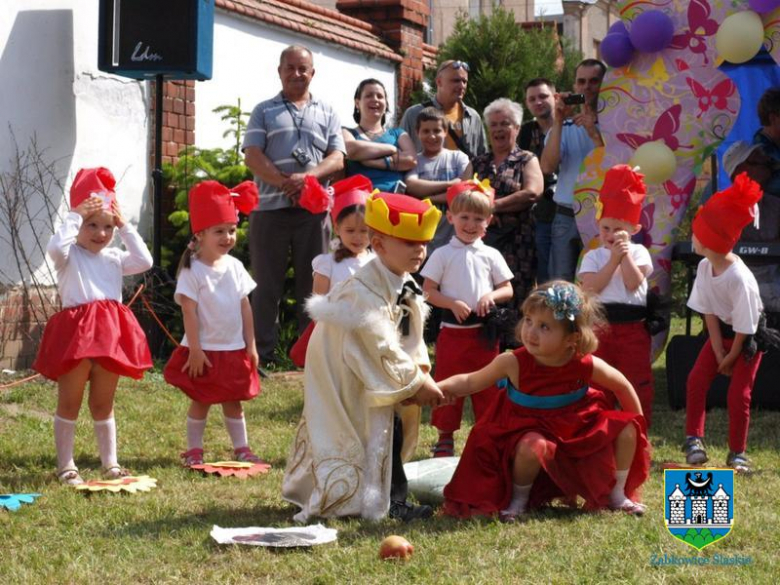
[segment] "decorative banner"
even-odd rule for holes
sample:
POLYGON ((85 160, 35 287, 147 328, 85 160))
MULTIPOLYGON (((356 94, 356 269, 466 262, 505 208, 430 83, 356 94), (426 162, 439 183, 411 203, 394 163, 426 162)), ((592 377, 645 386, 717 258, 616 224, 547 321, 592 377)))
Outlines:
POLYGON ((307 547, 330 542, 337 540, 337 529, 326 528, 320 524, 301 527, 283 528, 261 527, 237 528, 224 528, 214 525, 210 534, 215 541, 220 544, 240 544, 247 545, 285 548, 296 547, 307 547))
POLYGON ((243 479, 255 475, 268 473, 272 465, 265 463, 256 463, 233 461, 219 461, 219 462, 199 464, 190 466, 190 469, 196 470, 206 474, 214 474, 220 477, 227 477, 234 476, 243 479))
POLYGON ((30 494, 4 494, 0 495, 0 509, 5 509, 11 511, 15 511, 19 509, 23 503, 26 504, 33 504, 35 499, 36 498, 41 496, 42 494, 32 493, 30 494))
POLYGON ((74 486, 78 490, 83 491, 88 494, 93 492, 106 491, 115 493, 122 492, 132 493, 143 492, 147 492, 156 487, 157 480, 148 476, 128 476, 123 478, 112 480, 93 480, 74 486))

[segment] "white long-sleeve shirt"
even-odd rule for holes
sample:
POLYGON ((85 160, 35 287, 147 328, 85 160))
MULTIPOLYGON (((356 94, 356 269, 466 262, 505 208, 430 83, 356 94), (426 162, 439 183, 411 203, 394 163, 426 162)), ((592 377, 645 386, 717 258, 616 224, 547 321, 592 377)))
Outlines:
POLYGON ((48 253, 53 260, 57 275, 57 282, 63 308, 76 306, 99 300, 109 300, 122 301, 122 282, 123 276, 142 273, 151 268, 153 261, 151 255, 142 239, 133 226, 127 222, 118 232, 126 250, 112 247, 104 247, 97 255, 76 244, 76 239, 83 220, 78 213, 70 212, 52 237, 47 248, 48 253))

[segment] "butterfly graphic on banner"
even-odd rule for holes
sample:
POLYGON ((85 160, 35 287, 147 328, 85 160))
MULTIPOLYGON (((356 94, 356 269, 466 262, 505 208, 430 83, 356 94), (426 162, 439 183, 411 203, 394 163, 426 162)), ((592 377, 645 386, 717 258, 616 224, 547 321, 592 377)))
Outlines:
POLYGON ((695 97, 698 98, 698 106, 700 111, 697 115, 698 119, 712 107, 719 110, 725 110, 733 114, 738 113, 734 110, 731 110, 728 106, 728 98, 732 97, 736 91, 736 85, 729 79, 725 79, 716 84, 711 90, 707 88, 693 78, 689 77, 685 79, 695 97))
POLYGON ((648 135, 629 133, 617 133, 616 138, 633 149, 637 149, 640 146, 646 143, 656 141, 663 141, 671 150, 675 151, 681 148, 690 148, 690 145, 681 145, 678 139, 675 135, 680 129, 680 118, 682 110, 682 104, 675 104, 663 112, 658 118, 653 128, 652 134, 648 135))
POLYGON ((710 64, 707 56, 708 46, 708 37, 715 36, 720 25, 711 17, 711 5, 705 0, 691 0, 687 11, 688 29, 682 33, 673 36, 669 48, 679 50, 690 49, 691 52, 704 58, 704 64, 710 64))

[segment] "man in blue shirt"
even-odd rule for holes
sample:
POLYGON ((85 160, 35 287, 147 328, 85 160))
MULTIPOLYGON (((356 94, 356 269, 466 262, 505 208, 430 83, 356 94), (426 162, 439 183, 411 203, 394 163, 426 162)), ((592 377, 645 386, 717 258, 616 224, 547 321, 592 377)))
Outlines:
POLYGON ((606 67, 600 60, 586 59, 579 64, 575 71, 574 93, 584 95, 585 101, 579 113, 574 114, 574 107, 565 104, 564 99, 570 93, 556 93, 555 98, 555 110, 552 128, 547 134, 544 148, 540 161, 542 172, 547 174, 559 171, 554 199, 556 209, 552 224, 552 241, 550 253, 549 279, 563 279, 573 282, 582 242, 575 220, 574 199, 577 178, 583 161, 592 150, 603 145, 597 122, 597 102, 601 83, 606 72, 606 67))

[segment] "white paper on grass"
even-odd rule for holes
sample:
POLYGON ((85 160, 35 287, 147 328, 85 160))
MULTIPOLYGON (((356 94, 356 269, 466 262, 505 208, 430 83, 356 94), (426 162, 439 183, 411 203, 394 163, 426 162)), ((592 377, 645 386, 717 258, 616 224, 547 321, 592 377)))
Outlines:
POLYGON ((240 544, 256 546, 279 547, 306 547, 331 542, 337 540, 337 529, 326 528, 320 524, 301 527, 280 528, 268 527, 224 528, 214 525, 210 534, 215 541, 221 544, 240 544))
POLYGON ((449 483, 459 462, 459 457, 441 457, 411 462, 404 464, 404 470, 407 477, 409 492, 415 496, 420 503, 438 505, 444 501, 443 492, 444 487, 449 483))

